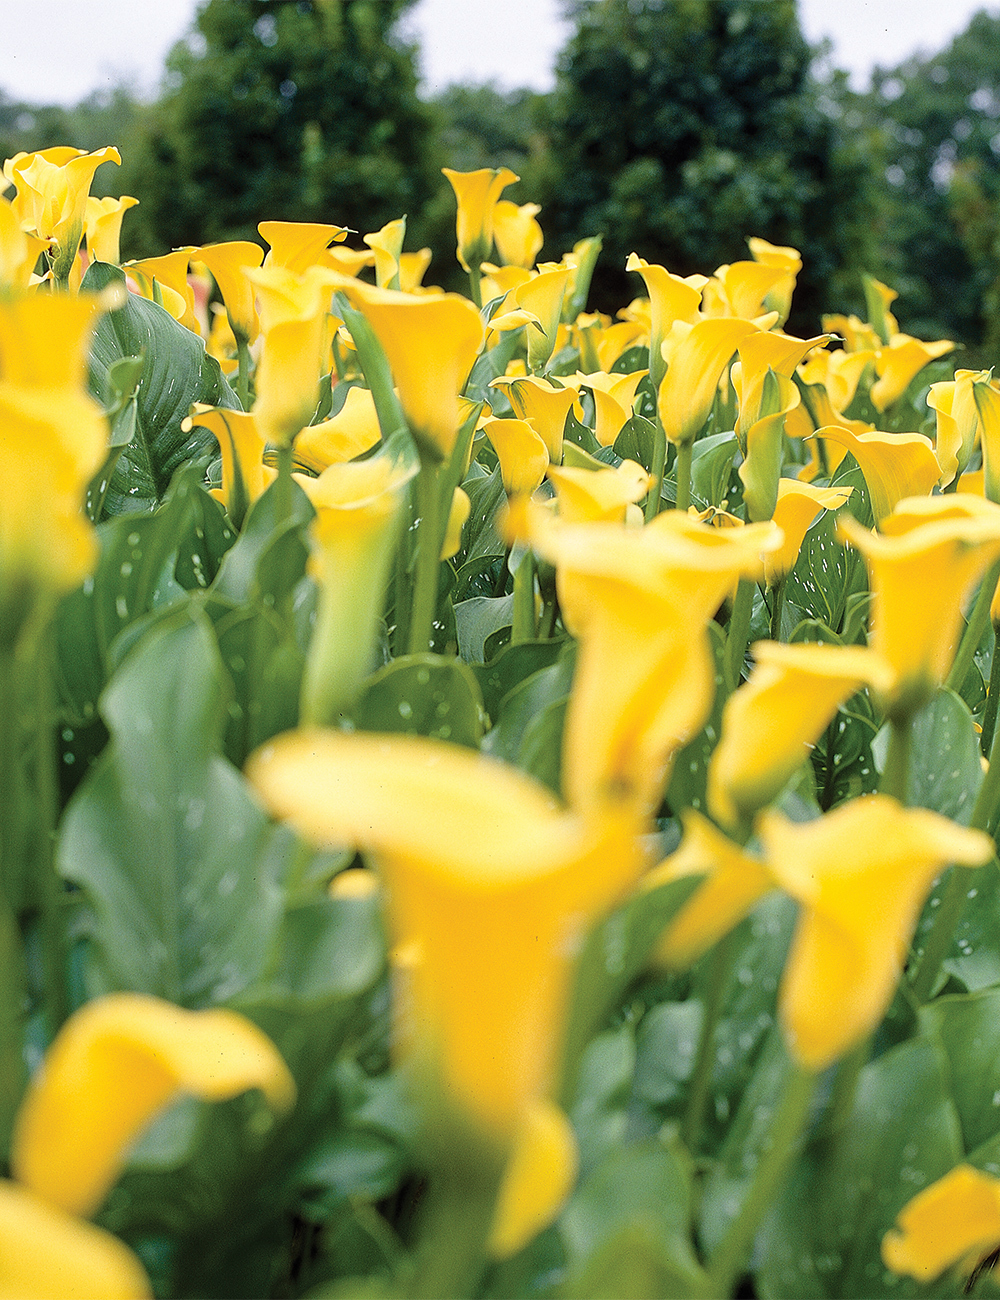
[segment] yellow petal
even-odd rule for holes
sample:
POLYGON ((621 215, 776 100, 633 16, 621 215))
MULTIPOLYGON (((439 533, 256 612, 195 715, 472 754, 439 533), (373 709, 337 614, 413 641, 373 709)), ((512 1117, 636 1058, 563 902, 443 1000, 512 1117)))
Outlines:
POLYGON ((668 365, 667 372, 659 388, 658 409, 667 439, 675 443, 684 443, 694 439, 708 418, 723 370, 742 340, 758 328, 751 320, 721 318, 701 320, 689 328, 684 322, 676 321, 662 346, 668 365))
POLYGON ((119 246, 121 225, 124 214, 128 209, 138 204, 139 200, 129 196, 123 196, 119 199, 108 197, 99 199, 88 196, 85 209, 85 234, 88 253, 91 259, 107 263, 118 264, 120 260, 119 246))
POLYGON ((210 429, 218 441, 222 460, 222 483, 223 499, 228 513, 237 525, 241 523, 250 505, 259 498, 275 476, 274 471, 264 465, 263 458, 266 440, 258 430, 254 414, 235 410, 209 407, 196 402, 183 426, 184 430, 197 426, 210 429))
POLYGON ((508 495, 530 494, 539 486, 548 467, 549 457, 545 443, 529 421, 516 419, 489 419, 482 426, 498 456, 503 484, 508 495))
POLYGON ((153 285, 155 280, 165 299, 168 294, 176 295, 180 304, 170 313, 186 328, 198 335, 202 330, 195 307, 194 290, 188 279, 188 270, 191 256, 198 251, 191 245, 157 257, 152 257, 126 263, 125 268, 139 283, 143 296, 152 301, 155 297, 153 285))
POLYGON ((451 184, 456 196, 457 204, 456 230, 458 259, 465 270, 476 268, 490 256, 494 238, 494 211, 503 189, 521 179, 507 167, 495 170, 487 168, 465 173, 442 167, 443 173, 451 184))
POLYGON ((255 287, 247 277, 246 271, 260 267, 264 254, 259 245, 249 241, 232 241, 203 247, 196 250, 194 256, 206 265, 214 278, 224 302, 232 330, 251 344, 259 333, 259 320, 255 304, 255 287))
POLYGON ((471 512, 471 501, 467 493, 460 487, 456 487, 452 499, 440 557, 442 561, 452 558, 461 547, 462 532, 471 512))
POLYGON ((973 383, 974 397, 980 419, 985 495, 992 501, 1000 501, 1000 393, 992 383, 980 380, 973 383))
POLYGON ((295 1086, 286 1066, 269 1039, 247 1019, 230 1010, 187 1011, 153 997, 127 993, 109 995, 86 1004, 67 1021, 49 1049, 39 1074, 32 1080, 17 1118, 11 1156, 11 1167, 17 1180, 52 1204, 84 1216, 97 1209, 120 1172, 129 1148, 157 1113, 182 1093, 213 1101, 227 1099, 253 1088, 262 1089, 272 1106, 286 1110, 295 1100, 295 1086))
POLYGON ((842 424, 825 425, 817 431, 817 435, 845 447, 854 457, 862 471, 868 488, 874 516, 879 526, 901 498, 931 493, 942 473, 929 439, 918 433, 891 433, 873 432, 857 435, 842 424))
POLYGON ((562 461, 564 429, 569 410, 575 399, 575 393, 571 388, 558 387, 543 378, 526 376, 519 378, 497 377, 489 386, 505 393, 515 413, 519 418, 530 421, 545 442, 552 465, 557 465, 562 461))
POLYGON ((313 266, 323 264, 325 251, 332 242, 338 242, 346 238, 348 231, 343 227, 322 223, 275 221, 265 221, 258 224, 258 231, 271 247, 264 262, 267 267, 281 267, 296 275, 302 275, 313 266))
POLYGON ((615 468, 603 467, 592 470, 572 467, 548 468, 548 478, 556 489, 559 505, 559 517, 567 523, 599 522, 624 522, 627 506, 642 499, 649 489, 650 477, 640 464, 627 460, 615 468))
POLYGON ((529 203, 519 206, 507 200, 500 199, 495 205, 493 212, 494 228, 493 232, 498 253, 503 263, 531 269, 542 247, 544 236, 536 217, 540 209, 539 204, 529 203))
POLYGON ((966 1164, 960 1164, 912 1198, 898 1214, 896 1224, 883 1238, 881 1254, 884 1264, 896 1273, 911 1276, 924 1285, 931 1282, 946 1270, 956 1266, 966 1273, 1000 1243, 1000 1181, 966 1164))
POLYGON ((701 301, 700 286, 670 273, 663 266, 651 264, 633 252, 627 259, 626 270, 642 274, 649 297, 650 315, 649 336, 650 358, 650 373, 654 389, 658 389, 666 369, 661 350, 663 342, 675 321, 680 320, 692 324, 699 318, 701 301))
POLYGON ((574 1132, 564 1112, 554 1104, 544 1099, 534 1103, 528 1110, 515 1138, 513 1150, 502 1179, 488 1244, 489 1253, 496 1259, 507 1258, 520 1250, 554 1220, 571 1192, 577 1175, 579 1160, 574 1132))
POLYGON ((353 385, 348 391, 343 405, 337 415, 301 430, 294 443, 294 458, 300 464, 319 473, 332 464, 352 460, 379 443, 381 433, 373 397, 370 390, 353 385))
POLYGON ((567 268, 549 269, 540 268, 538 273, 514 291, 515 300, 522 309, 533 314, 538 318, 541 328, 529 329, 527 336, 528 364, 533 371, 541 370, 548 362, 555 347, 556 335, 560 320, 564 296, 570 273, 567 268))
POLYGON ((400 289, 399 267, 406 227, 405 217, 387 223, 379 231, 364 235, 363 240, 372 249, 375 256, 376 284, 383 288, 400 289))
POLYGON ((821 510, 836 510, 845 504, 854 489, 848 487, 819 489, 798 480, 782 478, 778 483, 777 500, 772 518, 784 533, 784 542, 780 550, 765 559, 765 577, 768 585, 775 585, 794 567, 806 533, 821 510))
POLYGON ((877 411, 883 412, 903 396, 913 378, 929 361, 954 350, 955 344, 947 339, 929 343, 903 334, 896 334, 891 339, 888 347, 880 350, 876 358, 876 369, 879 377, 872 386, 870 393, 871 400, 877 411))

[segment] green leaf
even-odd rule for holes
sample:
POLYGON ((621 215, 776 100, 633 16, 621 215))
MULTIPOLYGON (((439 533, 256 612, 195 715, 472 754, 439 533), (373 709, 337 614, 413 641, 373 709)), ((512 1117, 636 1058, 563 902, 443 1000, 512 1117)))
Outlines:
POLYGON ((989 989, 963 995, 940 997, 919 1010, 921 1032, 937 1038, 949 1065, 950 1089, 960 1120, 965 1150, 969 1151, 1000 1134, 1000 989, 989 989))
POLYGON ((386 666, 369 678, 352 714, 359 730, 428 736, 477 749, 483 733, 483 705, 478 683, 470 668, 459 660, 426 653, 403 657, 386 666))
POLYGON ((483 664, 485 657, 485 641, 495 632, 512 624, 513 610, 513 594, 501 597, 475 597, 454 603, 454 615, 457 634, 459 655, 468 664, 483 664))
POLYGON ((807 531, 795 566, 786 579, 786 598, 821 621, 838 633, 843 626, 849 597, 868 590, 866 572, 862 556, 852 548, 845 548, 836 538, 836 518, 833 512, 826 513, 807 531))
POLYGON ((482 691, 484 706, 490 718, 495 721, 499 714, 504 697, 519 684, 540 669, 551 666, 561 655, 566 645, 564 638, 551 640, 529 641, 507 646, 486 664, 475 664, 472 668, 482 691))
POLYGON ((735 432, 723 432, 695 441, 692 452, 691 483, 691 492, 710 505, 719 506, 730 496, 729 488, 733 463, 738 447, 738 442, 735 432))
POLYGON ((488 474, 478 473, 469 475, 462 485, 470 499, 470 514, 463 531, 463 546, 454 559, 459 569, 466 564, 485 556, 504 555, 507 548, 496 527, 497 514, 506 505, 506 496, 498 467, 488 474))
MULTIPOLYGON (((117 461, 104 498, 104 515, 148 512, 163 500, 175 471, 215 448, 215 440, 209 431, 196 425, 186 433, 181 427, 194 401, 238 410, 239 404, 214 358, 208 357, 202 340, 174 320, 163 308, 134 294, 127 294, 124 305, 102 317, 96 329, 91 357, 91 385, 98 398, 111 407, 121 394, 122 359, 145 358, 136 396, 134 433, 117 461)), ((94 262, 84 277, 82 288, 96 293, 114 283, 125 289, 125 275, 119 268, 94 262)))
MULTIPOLYGON (((968 706, 953 691, 940 686, 931 700, 913 719, 906 798, 908 805, 928 808, 964 825, 968 825, 976 797, 983 780, 980 745, 968 706)), ((872 747, 878 767, 883 769, 888 749, 889 728, 885 725, 875 739, 872 747)))
POLYGON ((633 415, 622 427, 613 445, 614 451, 617 457, 634 461, 642 465, 647 472, 651 470, 655 441, 655 426, 653 422, 639 415, 633 415))
POLYGON ((551 706, 564 703, 572 680, 574 657, 573 653, 564 653, 557 662, 535 672, 520 682, 504 696, 495 724, 484 740, 484 750, 510 763, 518 764, 532 724, 551 706))

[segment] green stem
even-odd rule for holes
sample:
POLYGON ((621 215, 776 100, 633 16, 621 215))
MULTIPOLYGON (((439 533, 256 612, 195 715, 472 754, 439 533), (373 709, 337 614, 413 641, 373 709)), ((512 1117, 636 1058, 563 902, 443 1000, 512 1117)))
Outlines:
POLYGON ((981 746, 983 754, 989 754, 992 748, 995 731, 998 707, 998 700, 1000 700, 1000 626, 994 629, 994 645, 986 708, 982 725, 981 746))
POLYGON ((880 793, 890 795, 902 804, 906 804, 907 784, 912 734, 912 715, 907 715, 903 720, 891 720, 889 745, 886 763, 879 786, 880 793))
POLYGON ((249 344, 246 338, 237 333, 237 358, 238 362, 237 385, 236 391, 243 411, 249 411, 250 407, 249 388, 249 373, 250 359, 249 344))
POLYGON ((413 595, 410 611, 408 654, 424 653, 430 649, 433 637, 433 623, 437 602, 441 543, 439 517, 438 465, 421 453, 421 468, 416 478, 417 514, 416 568, 413 595))
POLYGON ((677 443, 676 452, 676 499, 675 508, 686 512, 690 503, 691 470, 693 456, 693 441, 677 443))
POLYGON ((423 1228, 414 1271, 406 1291, 410 1300, 462 1300, 475 1294, 484 1267, 487 1241, 491 1226, 495 1201, 495 1185, 483 1186, 483 1181, 475 1176, 459 1177, 449 1170, 442 1178, 433 1177, 423 1208, 423 1228))
POLYGON ((535 611, 535 567, 533 555, 530 550, 524 550, 514 575, 513 622, 511 639, 514 644, 535 639, 536 634, 535 611))
POLYGON ((741 679, 746 649, 748 643, 755 584, 751 579, 740 579, 728 627, 725 655, 726 674, 730 693, 738 687, 741 679))
POLYGON ((785 579, 781 578, 771 589, 772 599, 770 614, 770 639, 779 643, 781 639, 781 619, 784 601, 785 579))
POLYGON ((728 1297, 744 1268, 757 1230, 795 1155, 807 1118, 816 1076, 796 1065, 791 1071, 770 1132, 770 1144, 761 1156, 752 1182, 739 1210, 709 1262, 710 1294, 717 1297, 728 1297))
POLYGON ((20 742, 18 668, 14 646, 5 642, 0 651, 0 787, 0 800, 0 1160, 6 1161, 15 1116, 24 1087, 25 1075, 23 1052, 24 1015, 27 1002, 27 976, 22 940, 11 901, 14 882, 22 880, 24 843, 21 818, 26 811, 19 787, 18 756, 20 742))
POLYGON ((554 596, 544 603, 539 623, 538 638, 544 640, 551 639, 554 629, 557 610, 557 604, 554 596))
POLYGON ((666 439, 661 420, 657 414, 654 426, 654 441, 650 469, 651 481, 647 497, 644 514, 646 523, 650 521, 659 513, 662 502, 662 487, 667 451, 666 439))
POLYGON ((956 693, 960 692, 970 668, 989 618, 990 607, 1000 574, 1000 559, 990 567, 985 575, 954 661, 945 684, 956 693))
POLYGON ((477 309, 481 310, 483 305, 481 291, 481 269, 478 264, 469 267, 470 296, 477 309))
POLYGON ((39 883, 38 894, 42 920, 44 999, 48 1033, 53 1037, 69 1015, 67 988, 69 954, 65 931, 63 908, 64 888, 56 868, 54 851, 58 810, 56 759, 53 732, 53 705, 50 624, 46 625, 34 646, 35 688, 35 722, 34 751, 35 791, 32 808, 39 848, 39 883))
POLYGON ((861 1071, 868 1061, 871 1053, 871 1037, 865 1037, 862 1042, 856 1045, 838 1064, 824 1123, 824 1135, 832 1136, 845 1128, 852 1115, 859 1076, 861 1071))
POLYGON ((275 486, 276 497, 275 501, 276 527, 280 527, 290 518, 292 511, 292 469, 293 459, 292 444, 277 447, 277 476, 275 486))
POLYGON ((735 954, 734 932, 730 931, 718 942, 709 958, 708 983, 703 1001, 703 1015, 697 1050, 686 1107, 681 1127, 681 1137, 690 1152, 695 1152, 710 1094, 715 1052, 715 1035, 735 954))

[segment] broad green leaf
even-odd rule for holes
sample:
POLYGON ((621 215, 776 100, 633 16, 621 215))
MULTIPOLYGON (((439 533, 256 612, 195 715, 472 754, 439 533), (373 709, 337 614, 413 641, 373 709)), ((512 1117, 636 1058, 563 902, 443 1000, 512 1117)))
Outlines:
POLYGON ((517 762, 520 767, 558 795, 562 793, 561 781, 562 741, 568 697, 564 697, 550 703, 530 721, 523 735, 517 762))
POLYGON ((651 469, 655 439, 655 425, 649 420, 639 415, 633 415, 622 427, 613 445, 615 455, 622 460, 628 459, 641 464, 649 473, 651 469))
POLYGON ((578 1141, 581 1170, 586 1174, 626 1138, 629 1126, 630 1095, 637 1062, 636 1038, 632 1024, 625 1023, 596 1035, 588 1044, 579 1064, 575 1092, 569 1112, 578 1141))
POLYGON ((544 640, 523 642, 506 647, 487 663, 473 665, 472 669, 482 690, 484 706, 490 718, 495 721, 499 714, 504 697, 513 689, 537 671, 550 666, 559 658, 566 644, 565 640, 544 640))
POLYGON ((709 505, 720 506, 730 495, 729 489, 733 463, 738 447, 738 442, 735 432, 722 432, 696 441, 692 449, 691 492, 709 505))
POLYGON ((523 680, 505 695, 493 727, 483 741, 484 750, 510 763, 518 764, 531 724, 550 706, 565 701, 572 679, 574 658, 572 654, 566 654, 557 662, 539 670, 523 680))
MULTIPOLYGON (((970 992, 1000 984, 1000 927, 996 924, 1000 912, 1000 869, 995 858, 969 877, 964 913, 955 928, 950 953, 943 963, 943 969, 962 983, 970 992)), ((918 929, 914 946, 919 952, 922 933, 933 917, 933 903, 947 883, 947 873, 935 888, 918 929)))
POLYGON ((354 721, 359 730, 422 735, 478 749, 483 729, 483 710, 481 694, 474 674, 463 661, 430 654, 418 654, 397 659, 369 678, 353 711, 354 721))
POLYGON ((843 546, 836 540, 836 519, 833 512, 827 512, 806 532, 795 567, 786 579, 786 598, 837 632, 843 627, 849 597, 867 590, 867 577, 863 559, 857 551, 843 546))
POLYGON ((513 616, 513 594, 501 597, 475 597, 454 603, 454 617, 457 634, 459 655, 468 665, 483 664, 485 656, 485 643, 488 637, 500 629, 511 625, 513 616))
POLYGON ((470 500, 470 514, 463 531, 463 544, 454 561, 459 570, 463 565, 486 556, 504 555, 507 547, 496 528, 497 513, 506 506, 506 496, 498 467, 488 474, 482 473, 479 466, 473 466, 478 472, 468 475, 462 485, 470 500))
POLYGON ((924 1034, 937 1037, 949 1066, 950 1091, 960 1119, 965 1150, 970 1151, 1000 1134, 1000 990, 991 989, 963 995, 939 997, 920 1010, 920 1027, 924 1034))
MULTIPOLYGON (((131 441, 122 449, 104 498, 104 513, 110 515, 150 511, 164 498, 175 471, 215 448, 215 439, 208 430, 195 425, 187 433, 181 427, 194 401, 234 409, 240 405, 214 358, 208 357, 202 340, 174 320, 162 307, 130 293, 122 307, 103 316, 96 329, 91 357, 91 387, 106 406, 113 400, 118 372, 111 369, 124 358, 145 358, 136 396, 135 427, 131 441)), ((114 283, 125 288, 125 275, 119 268, 96 262, 87 271, 81 287, 95 293, 114 283)))
MULTIPOLYGON (((913 720, 906 802, 911 805, 928 808, 967 826, 983 778, 980 747, 971 715, 966 704, 951 690, 942 686, 913 720)), ((874 738, 872 749, 879 768, 883 768, 888 747, 888 725, 874 738)))

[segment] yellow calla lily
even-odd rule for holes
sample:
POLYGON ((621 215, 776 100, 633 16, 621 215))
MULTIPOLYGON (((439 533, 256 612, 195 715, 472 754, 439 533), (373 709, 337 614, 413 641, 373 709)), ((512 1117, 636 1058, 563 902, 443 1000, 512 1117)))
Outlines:
POLYGON ((790 378, 805 356, 828 340, 830 335, 822 335, 803 340, 771 331, 758 331, 743 338, 738 346, 739 362, 733 367, 732 380, 737 397, 739 412, 736 431, 744 447, 748 429, 767 412, 763 407, 766 377, 769 371, 779 376, 790 378))
POLYGON ((721 737, 709 763, 707 794, 709 809, 718 820, 731 827, 746 827, 757 811, 771 802, 806 760, 814 743, 844 701, 871 681, 884 692, 891 686, 892 672, 874 651, 854 646, 757 642, 752 649, 756 663, 746 683, 730 695, 723 710, 721 737))
POLYGON ((88 196, 85 208, 84 231, 88 253, 91 259, 117 265, 120 260, 120 233, 123 216, 128 209, 137 205, 139 200, 129 196, 123 196, 118 199, 107 197, 99 199, 88 196))
POLYGON ((442 168, 443 173, 453 187, 457 202, 456 234, 458 259, 464 270, 477 269, 490 257, 494 240, 494 210, 504 188, 521 179, 507 167, 499 169, 481 169, 465 173, 448 168, 442 168))
POLYGON ((984 833, 966 829, 924 808, 905 808, 888 796, 873 795, 851 801, 813 822, 794 824, 775 812, 763 814, 756 823, 768 867, 779 886, 802 905, 779 991, 779 1011, 790 1052, 801 1065, 818 1073, 875 1030, 891 1001, 919 914, 933 881, 949 862, 975 867, 988 861, 994 852, 993 840, 984 833))
MULTIPOLYGON (((823 385, 832 408, 838 414, 846 409, 854 398, 859 384, 869 367, 874 367, 875 350, 849 351, 840 348, 830 351, 819 347, 802 364, 799 370, 800 377, 808 385, 823 385)), ((821 417, 819 423, 837 423, 837 419, 821 417)))
POLYGON ((1000 501, 1000 393, 993 383, 985 380, 973 380, 973 391, 980 422, 984 478, 984 494, 992 501, 1000 501))
POLYGON ((128 1147, 166 1105, 183 1093, 211 1101, 227 1099, 253 1088, 261 1089, 273 1107, 284 1111, 294 1103, 295 1085, 284 1062, 268 1038, 245 1017, 223 1008, 191 1012, 153 997, 126 993, 109 995, 86 1004, 67 1021, 48 1050, 41 1070, 32 1080, 17 1117, 10 1163, 17 1180, 50 1204, 82 1216, 96 1211, 120 1172, 128 1147))
POLYGON ((408 295, 353 282, 342 289, 368 319, 386 355, 398 388, 398 396, 413 436, 422 450, 438 460, 448 458, 454 446, 459 430, 458 395, 467 378, 483 340, 483 325, 478 312, 470 301, 457 294, 408 295))
POLYGON ((949 1269, 956 1268, 963 1274, 968 1273, 1000 1244, 1000 1180, 967 1164, 960 1164, 913 1197, 898 1214, 895 1227, 884 1235, 881 1250, 882 1260, 894 1273, 911 1276, 924 1286, 949 1269))
POLYGON ((275 477, 275 471, 263 463, 266 440, 258 429, 254 414, 195 403, 182 426, 184 432, 195 426, 209 428, 218 441, 222 460, 222 488, 219 497, 236 527, 240 528, 250 506, 260 497, 275 477))
POLYGON ((930 493, 940 478, 941 470, 929 439, 918 433, 884 433, 876 431, 856 434, 844 424, 830 424, 817 429, 816 436, 840 445, 852 454, 860 467, 867 486, 876 523, 880 526, 900 500, 913 496, 930 493))
POLYGON ((704 277, 683 278, 672 274, 662 266, 650 263, 633 252, 628 257, 625 270, 642 274, 649 297, 650 318, 649 327, 649 341, 650 355, 649 370, 654 390, 658 390, 667 366, 662 354, 662 344, 675 320, 680 320, 693 325, 700 315, 701 299, 704 277))
POLYGON ((794 568, 805 534, 821 510, 837 510, 846 503, 853 491, 851 487, 820 489, 799 480, 781 478, 778 482, 777 499, 771 519, 782 529, 784 541, 780 549, 765 558, 765 580, 768 586, 775 586, 794 568))
POLYGON ((122 1242, 107 1232, 66 1213, 14 1183, 0 1180, 0 1295, 7 1300, 49 1300, 56 1295, 62 1300, 146 1300, 153 1295, 150 1284, 138 1259, 122 1242))
POLYGON ((928 343, 904 334, 895 334, 889 341, 888 347, 880 349, 876 356, 875 364, 878 377, 870 391, 870 398, 877 411, 884 412, 904 395, 911 381, 928 362, 953 350, 955 345, 952 341, 942 340, 928 343))
POLYGON ((635 461, 625 460, 615 468, 603 466, 593 469, 570 467, 550 467, 547 476, 556 489, 560 519, 567 523, 601 522, 624 523, 628 506, 642 499, 648 492, 651 480, 644 468, 635 461))
POLYGON ((871 645, 893 668, 893 684, 884 696, 887 713, 905 715, 919 708, 946 677, 957 646, 965 594, 1000 553, 1000 507, 968 494, 904 500, 883 522, 880 535, 870 532, 844 513, 838 520, 838 535, 862 552, 869 570, 874 602, 871 645))
POLYGON ((124 269, 136 279, 144 298, 155 301, 154 281, 158 284, 164 308, 181 324, 195 334, 201 334, 200 324, 195 308, 194 291, 188 280, 188 268, 192 256, 199 251, 193 246, 188 246, 164 255, 126 263, 124 269))
POLYGON ((302 429, 296 438, 293 451, 295 462, 319 474, 331 464, 353 460, 376 445, 382 436, 373 397, 369 389, 353 386, 348 391, 340 412, 326 420, 302 429))
POLYGON ((417 292, 423 289, 422 283, 423 277, 432 260, 432 251, 428 246, 416 251, 400 253, 398 263, 399 285, 402 292, 417 292))
POLYGON ((260 325, 255 303, 256 288, 246 275, 247 270, 255 270, 261 266, 264 254, 259 245, 250 241, 231 241, 225 243, 203 246, 193 251, 193 256, 205 264, 213 277, 224 302, 230 325, 235 335, 242 338, 248 343, 253 343, 260 332, 260 325))
POLYGON ((488 1248, 493 1258, 504 1259, 518 1252, 552 1221, 553 1209, 568 1200, 580 1165, 574 1131, 564 1112, 546 1098, 531 1104, 515 1138, 512 1154, 501 1182, 488 1248))
POLYGON ((496 202, 493 211, 493 234, 499 256, 503 263, 531 269, 544 242, 544 235, 536 217, 540 209, 539 204, 529 203, 520 206, 502 198, 496 202))
POLYGON ((357 276, 362 269, 375 266, 375 253, 370 249, 361 251, 334 244, 324 249, 317 260, 317 264, 325 266, 343 275, 353 278, 357 276))
POLYGON ((838 336, 844 340, 844 347, 850 353, 860 351, 871 352, 874 360, 874 354, 882 347, 882 340, 872 327, 854 314, 846 315, 834 313, 820 316, 823 330, 838 336))
POLYGON ((514 290, 514 298, 519 307, 537 317, 538 325, 527 329, 528 366, 533 372, 543 369, 552 355, 560 322, 564 296, 569 276, 569 270, 544 263, 535 275, 514 290))
POLYGON ((563 436, 567 415, 577 396, 573 389, 556 386, 548 380, 533 376, 514 378, 502 376, 490 382, 490 387, 498 389, 506 395, 517 417, 531 422, 544 441, 552 464, 561 464, 563 452, 563 436))
POLYGON ((22 230, 16 211, 10 202, 0 196, 0 290, 26 290, 39 257, 48 245, 46 241, 22 230))
POLYGON ((399 268, 406 228, 406 217, 389 222, 377 231, 363 236, 363 240, 373 251, 375 258, 376 283, 380 288, 400 289, 399 268))
POLYGON ((471 512, 471 500, 462 487, 455 487, 450 508, 440 557, 442 561, 450 559, 457 553, 461 546, 462 532, 471 512))
POLYGON ((20 153, 3 163, 3 174, 16 188, 13 204, 22 228, 47 242, 53 273, 58 281, 67 279, 77 255, 84 232, 86 203, 95 172, 102 163, 110 161, 120 165, 121 158, 117 148, 108 146, 91 153, 68 147, 58 147, 33 153, 20 153))
POLYGON ((504 489, 509 496, 534 492, 544 477, 549 464, 549 456, 544 441, 529 421, 518 419, 488 419, 482 426, 498 457, 504 489))
POLYGON ((888 309, 898 297, 898 292, 868 274, 862 273, 862 280, 868 314, 869 326, 884 344, 889 344, 893 338, 898 336, 898 322, 888 309))
POLYGON ((972 455, 979 429, 979 415, 975 399, 974 386, 975 382, 989 382, 989 372, 960 369, 955 371, 955 379, 931 384, 926 401, 928 406, 935 411, 936 421, 935 453, 942 470, 940 482, 943 487, 963 473, 972 455))
POLYGON ((263 265, 269 268, 283 268, 295 275, 304 275, 311 267, 324 264, 324 255, 331 243, 343 241, 349 232, 345 227, 323 223, 276 221, 265 221, 258 224, 257 230, 270 246, 263 265))
MULTIPOLYGON (((577 373, 572 379, 564 377, 563 382, 578 388, 585 387, 591 392, 595 410, 594 436, 602 446, 611 446, 624 425, 633 413, 633 406, 638 386, 649 372, 645 370, 638 370, 624 374, 609 374, 602 372, 587 374, 577 373)), ((577 408, 578 417, 582 419, 583 411, 577 408)))
POLYGON ((799 390, 792 380, 769 369, 762 384, 758 418, 744 430, 744 458, 737 471, 741 480, 747 519, 758 522, 771 518, 777 503, 780 474, 784 456, 784 429, 786 416, 800 404, 799 390))
POLYGON ((787 287, 788 273, 785 268, 754 261, 740 261, 717 268, 713 281, 706 288, 704 309, 707 314, 752 319, 767 311, 766 301, 777 289, 780 302, 784 302, 786 295, 790 300, 791 290, 787 287), (708 292, 714 287, 715 293, 708 292))
POLYGON ((765 295, 763 302, 765 309, 778 311, 779 315, 779 324, 783 324, 789 314, 797 276, 802 267, 802 257, 797 249, 787 246, 777 246, 759 237, 748 237, 747 243, 753 259, 761 264, 780 269, 783 273, 783 278, 775 283, 765 295))
POLYGON ((713 404, 722 372, 742 340, 759 329, 751 320, 728 318, 699 320, 694 326, 675 321, 661 348, 669 366, 659 388, 658 411, 667 439, 676 444, 693 441, 707 419, 713 404))

